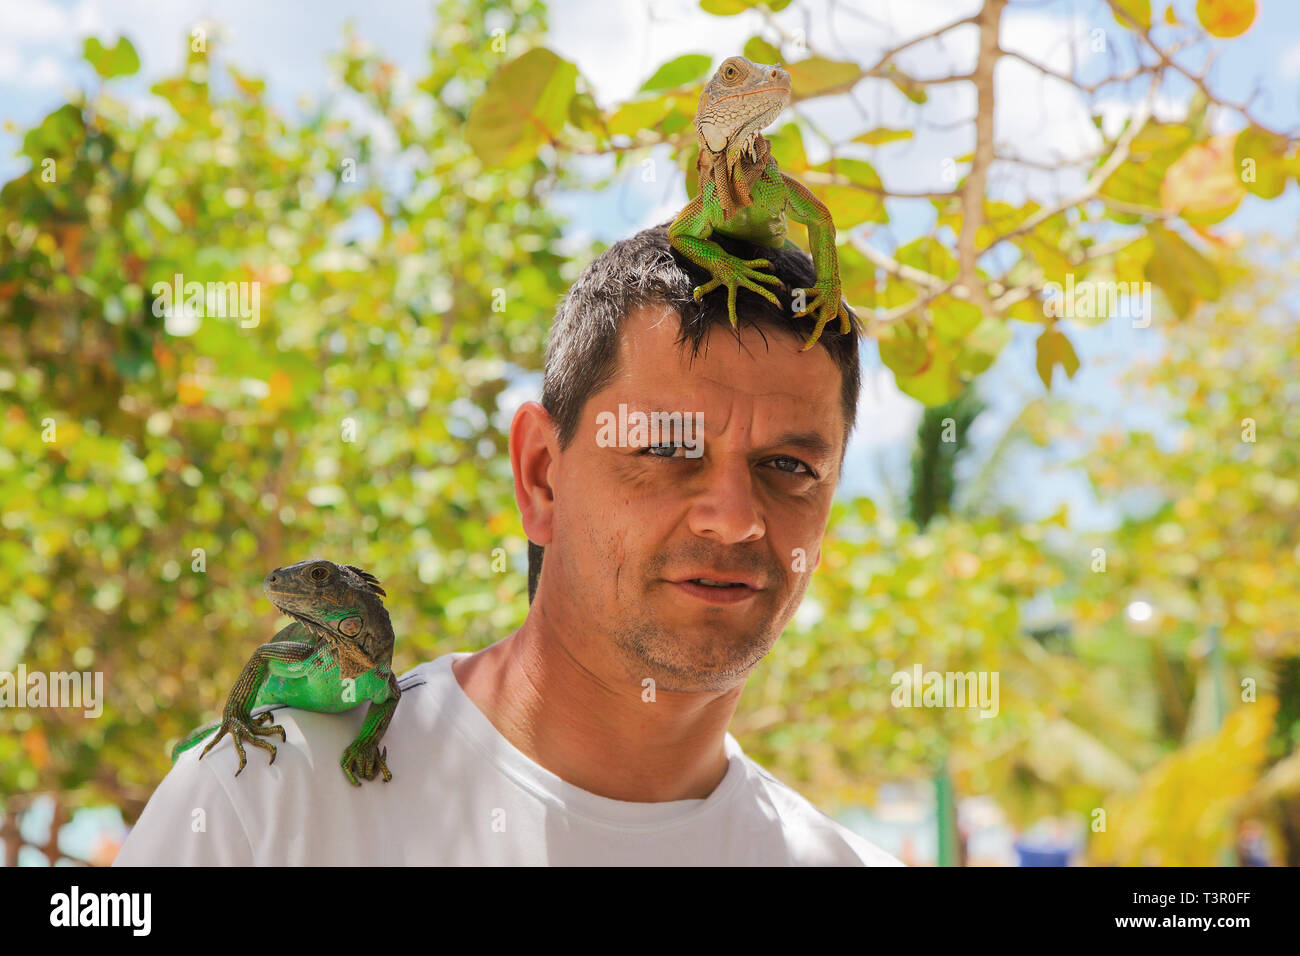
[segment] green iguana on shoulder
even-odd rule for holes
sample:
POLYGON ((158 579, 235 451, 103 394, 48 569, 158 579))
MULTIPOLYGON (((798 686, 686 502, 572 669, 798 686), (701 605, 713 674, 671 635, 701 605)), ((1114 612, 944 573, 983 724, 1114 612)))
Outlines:
POLYGON ((745 287, 780 306, 773 292, 759 283, 784 286, 777 277, 758 270, 772 264, 766 259, 743 260, 728 253, 708 237, 715 231, 773 249, 795 244, 787 239, 786 214, 807 227, 817 282, 797 315, 816 314, 816 326, 803 349, 811 348, 829 322, 838 317, 842 334, 851 331, 849 312, 842 300, 833 222, 830 212, 801 182, 781 172, 761 131, 775 120, 790 101, 791 85, 788 73, 777 66, 756 64, 743 57, 733 56, 725 59, 700 96, 695 122, 699 146, 699 192, 675 218, 668 229, 669 242, 683 255, 712 274, 712 280, 693 289, 695 302, 720 285, 728 289, 728 312, 733 328, 737 325, 735 306, 738 287, 745 287))
POLYGON ((272 571, 263 581, 264 592, 278 609, 296 619, 253 653, 228 696, 221 721, 200 727, 183 738, 172 750, 172 762, 214 730, 218 731, 199 756, 201 760, 226 733, 231 733, 239 758, 237 777, 247 764, 242 740, 269 751, 274 764, 276 747, 260 737, 286 733, 268 710, 254 717, 251 709, 266 705, 287 705, 314 712, 335 713, 349 710, 365 700, 371 702, 360 731, 342 755, 341 766, 349 782, 360 787, 359 777, 371 781, 379 771, 386 783, 393 777, 386 765, 386 751, 377 747, 396 709, 401 692, 391 666, 395 635, 381 597, 387 595, 373 575, 352 565, 341 566, 326 560, 308 560, 272 571))

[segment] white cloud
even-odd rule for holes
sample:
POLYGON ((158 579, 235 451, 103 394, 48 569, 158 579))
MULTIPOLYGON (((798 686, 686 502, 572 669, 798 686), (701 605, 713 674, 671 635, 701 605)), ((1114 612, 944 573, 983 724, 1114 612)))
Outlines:
POLYGON ((65 65, 53 56, 47 54, 41 56, 24 68, 22 74, 14 80, 18 85, 31 89, 57 89, 72 82, 65 65))
POLYGON ((892 371, 883 366, 863 368, 856 430, 850 441, 848 455, 861 454, 869 450, 911 440, 921 416, 921 404, 898 390, 892 371))
POLYGON ((0 82, 11 80, 19 75, 21 67, 21 58, 15 50, 5 47, 0 47, 0 82))
POLYGON ((1281 77, 1286 80, 1292 80, 1300 78, 1300 42, 1297 42, 1285 51, 1280 59, 1278 70, 1281 77))
POLYGON ((71 28, 68 16, 62 8, 49 0, 0 0, 0 36, 8 43, 13 44, 64 39, 69 33, 71 28))

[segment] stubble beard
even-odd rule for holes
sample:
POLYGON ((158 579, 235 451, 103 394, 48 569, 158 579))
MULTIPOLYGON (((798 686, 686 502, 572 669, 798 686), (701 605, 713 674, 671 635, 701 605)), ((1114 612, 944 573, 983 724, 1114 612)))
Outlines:
POLYGON ((639 684, 651 677, 656 688, 671 691, 725 691, 742 683, 776 642, 781 630, 769 615, 758 628, 745 628, 703 621, 688 628, 672 629, 654 617, 621 622, 612 631, 613 642, 623 658, 629 676, 639 684))

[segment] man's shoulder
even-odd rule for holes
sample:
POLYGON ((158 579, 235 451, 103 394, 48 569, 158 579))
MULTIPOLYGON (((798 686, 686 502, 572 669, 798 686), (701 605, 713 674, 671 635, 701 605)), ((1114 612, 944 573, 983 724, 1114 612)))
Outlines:
POLYGON ((275 747, 275 755, 245 739, 241 743, 245 756, 242 770, 235 743, 228 733, 213 744, 214 731, 181 754, 160 783, 119 856, 118 865, 149 863, 247 864, 258 859, 290 859, 302 854, 294 833, 338 830, 367 814, 390 813, 411 791, 404 786, 428 767, 418 759, 439 691, 441 673, 451 661, 438 658, 420 664, 398 677, 401 697, 382 741, 393 780, 362 781, 352 786, 340 766, 345 749, 357 738, 369 707, 365 701, 341 713, 321 713, 280 705, 269 708, 274 721, 285 733, 258 737, 275 747))
POLYGON ((793 788, 781 781, 750 757, 741 753, 740 757, 747 767, 747 785, 753 794, 765 804, 774 820, 780 827, 794 862, 800 865, 837 865, 904 866, 901 861, 823 812, 793 788))

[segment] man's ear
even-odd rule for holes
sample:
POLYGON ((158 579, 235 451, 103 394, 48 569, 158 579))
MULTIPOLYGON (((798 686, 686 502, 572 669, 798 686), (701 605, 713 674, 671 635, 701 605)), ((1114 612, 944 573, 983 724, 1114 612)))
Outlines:
POLYGON ((544 547, 551 542, 554 495, 551 483, 554 464, 558 455, 558 442, 553 422, 547 411, 536 401, 523 402, 515 414, 510 428, 509 445, 516 500, 525 534, 529 541, 544 547))

